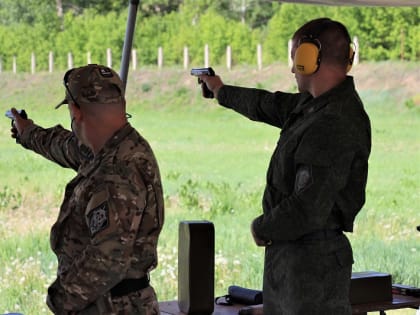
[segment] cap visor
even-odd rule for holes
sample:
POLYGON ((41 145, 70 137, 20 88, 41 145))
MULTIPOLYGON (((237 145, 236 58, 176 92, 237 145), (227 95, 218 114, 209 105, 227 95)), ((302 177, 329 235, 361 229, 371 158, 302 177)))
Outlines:
POLYGON ((54 107, 56 108, 54 109, 57 109, 64 104, 68 104, 67 98, 66 98, 54 107))

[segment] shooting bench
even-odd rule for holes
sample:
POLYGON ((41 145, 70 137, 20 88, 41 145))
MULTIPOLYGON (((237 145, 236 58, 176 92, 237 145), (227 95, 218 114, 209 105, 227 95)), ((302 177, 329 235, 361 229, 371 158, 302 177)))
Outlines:
MULTIPOLYGON (((179 226, 178 259, 178 300, 159 302, 161 315, 185 315, 190 314, 211 315, 262 315, 262 305, 247 306, 239 304, 227 305, 219 305, 214 303, 214 227, 212 223, 207 221, 182 221, 179 226)), ((406 308, 416 309, 420 307, 420 298, 418 288, 413 288, 416 294, 407 294, 408 286, 398 285, 395 289, 392 283, 392 278, 390 274, 371 271, 353 272, 350 287, 350 301, 352 305, 352 315, 365 315, 369 312, 377 312, 381 315, 386 315, 385 311, 406 308)))
MULTIPOLYGON (((379 312, 380 315, 386 315, 385 311, 398 309, 409 308, 417 309, 420 305, 420 298, 418 297, 399 295, 394 294, 392 301, 388 301, 372 303, 358 304, 352 305, 353 313, 355 315, 367 315, 368 312, 379 312)), ((160 310, 162 315, 187 315, 179 310, 178 301, 159 302, 160 310)), ((238 315, 240 310, 247 306, 237 304, 231 306, 215 305, 213 315, 238 315)), ((242 315, 262 315, 262 306, 249 307, 249 310, 242 315)))

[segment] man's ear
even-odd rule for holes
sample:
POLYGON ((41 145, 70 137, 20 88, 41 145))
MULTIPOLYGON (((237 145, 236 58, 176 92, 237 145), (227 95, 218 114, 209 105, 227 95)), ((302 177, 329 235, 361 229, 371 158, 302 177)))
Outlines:
POLYGON ((81 109, 73 103, 70 103, 69 106, 70 116, 71 114, 72 119, 77 120, 75 121, 80 121, 82 119, 83 115, 81 109))

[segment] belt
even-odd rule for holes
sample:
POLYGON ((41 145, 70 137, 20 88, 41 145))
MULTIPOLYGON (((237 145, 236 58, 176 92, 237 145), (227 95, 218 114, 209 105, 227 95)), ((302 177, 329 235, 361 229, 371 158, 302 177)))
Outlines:
POLYGON ((334 238, 343 234, 341 230, 335 229, 337 230, 330 229, 326 229, 324 230, 320 230, 310 233, 303 235, 300 239, 299 237, 298 241, 317 240, 328 240, 334 238))
POLYGON ((150 281, 148 273, 147 275, 141 278, 137 279, 125 279, 120 282, 110 290, 111 296, 114 297, 119 297, 127 295, 130 293, 144 289, 148 287, 150 281))

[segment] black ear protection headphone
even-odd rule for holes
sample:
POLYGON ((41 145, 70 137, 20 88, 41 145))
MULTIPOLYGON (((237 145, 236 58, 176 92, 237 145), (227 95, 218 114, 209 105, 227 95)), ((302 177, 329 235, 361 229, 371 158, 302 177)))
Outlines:
MULTIPOLYGON (((305 75, 310 75, 314 73, 318 70, 321 60, 321 55, 322 51, 321 42, 317 38, 312 35, 308 35, 302 37, 299 41, 297 47, 295 51, 294 60, 294 67, 296 72, 305 75)), ((350 37, 346 29, 344 27, 343 31, 348 39, 349 45, 349 55, 347 69, 348 73, 351 69, 355 54, 355 50, 354 46, 351 41, 350 37)), ((332 20, 323 24, 317 36, 319 36, 322 32, 327 26, 326 24, 332 23, 332 20)))

